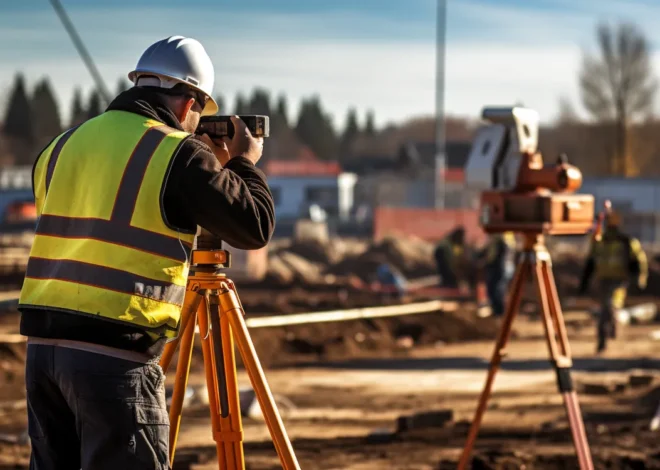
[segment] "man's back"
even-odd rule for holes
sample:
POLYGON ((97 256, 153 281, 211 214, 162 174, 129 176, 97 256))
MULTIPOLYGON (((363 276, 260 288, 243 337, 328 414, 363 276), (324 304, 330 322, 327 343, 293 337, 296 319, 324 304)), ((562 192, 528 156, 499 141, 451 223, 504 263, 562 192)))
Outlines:
MULTIPOLYGON (((162 207, 144 216, 159 217, 162 211, 162 222, 176 231, 192 232, 200 225, 220 236, 233 246, 245 249, 262 247, 269 239, 274 227, 274 210, 272 198, 264 174, 243 157, 232 158, 223 169, 205 144, 190 136, 179 141, 178 148, 170 148, 174 154, 160 182, 153 180, 144 195, 155 198, 162 207)), ((156 93, 149 89, 133 88, 119 96, 109 107, 109 111, 83 124, 88 144, 76 148, 89 149, 77 164, 59 166, 58 171, 67 183, 75 197, 60 197, 61 201, 50 201, 45 206, 64 207, 72 203, 72 214, 84 217, 90 204, 102 205, 101 216, 106 219, 116 193, 117 171, 123 165, 96 158, 108 151, 127 161, 136 147, 146 122, 163 125, 173 131, 173 136, 185 137, 180 124, 156 93), (124 119, 134 123, 135 130, 128 133, 132 136, 120 135, 107 125, 114 119, 124 119), (115 177, 112 189, 108 186, 112 172, 115 177)), ((57 309, 37 309, 22 307, 21 333, 28 336, 83 341, 157 356, 164 345, 164 341, 156 339, 133 325, 110 323, 99 329, 97 320, 61 312, 57 309)), ((42 189, 35 180, 35 193, 38 205, 46 203, 42 189)), ((139 183, 145 172, 128 171, 126 177, 139 183)), ((170 248, 184 255, 183 244, 175 238, 170 248)), ((44 163, 37 160, 35 171, 44 163)), ((77 130, 71 134, 70 139, 76 139, 77 130)))

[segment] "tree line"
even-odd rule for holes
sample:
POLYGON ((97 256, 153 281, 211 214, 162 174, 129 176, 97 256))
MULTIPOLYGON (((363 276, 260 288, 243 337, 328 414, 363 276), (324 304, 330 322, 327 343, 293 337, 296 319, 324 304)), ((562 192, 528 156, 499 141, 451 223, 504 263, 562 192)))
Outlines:
MULTIPOLYGON (((362 126, 356 109, 349 108, 344 129, 336 130, 330 115, 325 111, 319 97, 315 96, 303 99, 296 119, 291 123, 286 96, 280 95, 274 100, 267 90, 257 88, 248 96, 238 93, 233 110, 229 110, 223 96, 216 97, 222 114, 261 114, 270 116, 270 138, 265 141, 265 158, 280 159, 297 159, 302 154, 325 160, 332 160, 348 156, 355 141, 361 136, 370 136, 376 133, 374 111, 367 112, 362 126)), ((44 78, 37 82, 32 90, 28 90, 25 78, 21 73, 17 73, 9 94, 2 122, 0 152, 5 154, 5 158, 0 160, 4 164, 31 165, 41 149, 56 136, 66 129, 77 125, 104 112, 103 100, 97 91, 92 90, 85 97, 80 87, 75 89, 70 106, 69 121, 63 122, 57 98, 48 78, 44 78)), ((122 78, 118 83, 115 96, 128 89, 131 84, 122 78)))
MULTIPOLYGON (((581 167, 585 175, 660 175, 660 121, 654 117, 654 104, 658 83, 652 65, 650 41, 636 24, 623 22, 618 24, 599 24, 596 29, 597 53, 585 52, 576 82, 579 86, 581 103, 590 118, 585 121, 579 118, 573 103, 565 97, 560 98, 558 120, 551 126, 544 126, 540 133, 540 147, 547 154, 567 152, 570 158, 581 167)), ((349 109, 343 130, 337 130, 317 95, 302 100, 296 119, 290 121, 287 98, 283 94, 275 98, 265 89, 254 89, 250 95, 237 94, 233 110, 228 110, 223 96, 216 97, 222 114, 265 114, 271 117, 271 137, 266 140, 263 160, 313 158, 345 160, 360 157, 393 157, 404 142, 411 141, 434 141, 434 117, 422 118, 376 130, 373 111, 366 112, 362 125, 356 109, 349 109)), ((47 78, 37 82, 32 90, 27 90, 24 77, 18 72, 8 97, 0 134, 0 164, 31 164, 39 150, 64 129, 100 114, 103 110, 101 97, 93 90, 85 96, 80 88, 76 89, 70 107, 70 121, 63 124, 57 99, 47 78)), ((445 133, 448 140, 469 140, 475 128, 474 120, 445 117, 445 133)), ((125 90, 131 85, 124 79, 117 84, 116 95, 125 90)))

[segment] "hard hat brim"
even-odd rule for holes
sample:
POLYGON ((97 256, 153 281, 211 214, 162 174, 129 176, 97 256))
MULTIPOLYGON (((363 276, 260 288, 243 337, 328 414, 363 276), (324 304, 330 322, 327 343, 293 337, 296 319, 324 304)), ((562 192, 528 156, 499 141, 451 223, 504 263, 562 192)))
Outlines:
POLYGON ((208 100, 201 114, 203 116, 215 115, 219 110, 218 104, 214 98, 201 88, 191 83, 172 76, 165 75, 161 73, 144 69, 137 69, 128 73, 128 77, 131 82, 135 84, 138 77, 138 75, 145 74, 166 78, 177 83, 181 83, 205 95, 208 99, 208 100))

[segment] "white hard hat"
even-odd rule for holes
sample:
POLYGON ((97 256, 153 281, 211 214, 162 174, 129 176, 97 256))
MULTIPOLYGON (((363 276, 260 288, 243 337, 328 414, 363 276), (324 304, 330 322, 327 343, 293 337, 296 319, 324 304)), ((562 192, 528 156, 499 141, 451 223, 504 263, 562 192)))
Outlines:
POLYGON ((137 86, 140 75, 154 76, 160 78, 159 83, 148 83, 163 88, 171 88, 178 83, 183 83, 191 88, 199 91, 209 97, 201 115, 214 115, 218 110, 218 106, 212 95, 215 75, 213 65, 203 46, 197 40, 180 36, 173 36, 159 41, 150 46, 141 56, 135 70, 128 74, 128 78, 137 86))

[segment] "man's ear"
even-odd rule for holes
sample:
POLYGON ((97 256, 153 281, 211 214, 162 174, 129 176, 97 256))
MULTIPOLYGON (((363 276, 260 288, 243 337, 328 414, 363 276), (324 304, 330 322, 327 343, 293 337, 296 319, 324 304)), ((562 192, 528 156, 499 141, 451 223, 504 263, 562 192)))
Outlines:
POLYGON ((184 122, 186 119, 195 102, 195 98, 191 98, 187 100, 186 100, 181 108, 180 114, 182 115, 178 116, 180 122, 184 122))

